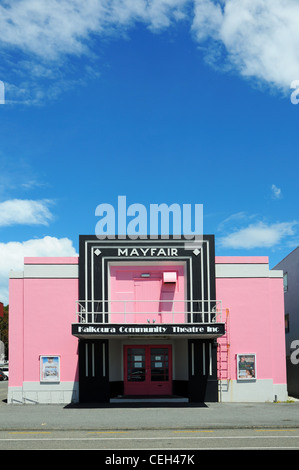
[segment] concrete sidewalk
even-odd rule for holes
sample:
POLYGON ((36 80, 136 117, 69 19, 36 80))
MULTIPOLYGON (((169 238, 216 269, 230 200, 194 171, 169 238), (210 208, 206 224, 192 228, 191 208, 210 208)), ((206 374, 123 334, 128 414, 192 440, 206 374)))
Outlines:
POLYGON ((246 428, 299 428, 299 399, 289 403, 213 403, 199 404, 177 403, 168 404, 164 403, 115 404, 105 405, 19 405, 10 405, 6 404, 7 390, 7 382, 0 382, 0 430, 98 430, 102 431, 156 429, 203 429, 246 428))
POLYGON ((2 401, 0 405, 0 430, 97 430, 101 431, 159 429, 186 429, 265 428, 279 429, 284 428, 299 428, 299 402, 289 403, 208 403, 204 405, 198 404, 172 405, 158 404, 126 405, 94 406, 36 405, 9 405, 2 401))

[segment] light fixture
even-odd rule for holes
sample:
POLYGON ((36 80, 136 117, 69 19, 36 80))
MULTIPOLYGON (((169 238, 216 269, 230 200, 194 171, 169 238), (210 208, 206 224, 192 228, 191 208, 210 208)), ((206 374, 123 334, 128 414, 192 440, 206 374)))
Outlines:
POLYGON ((166 284, 173 284, 177 282, 177 273, 175 272, 163 272, 163 283, 166 284))

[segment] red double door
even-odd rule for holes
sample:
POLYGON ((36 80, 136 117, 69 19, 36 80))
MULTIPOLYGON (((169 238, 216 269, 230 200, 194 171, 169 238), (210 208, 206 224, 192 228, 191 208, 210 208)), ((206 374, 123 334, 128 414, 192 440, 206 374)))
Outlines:
POLYGON ((124 391, 125 395, 171 395, 172 391, 172 368, 171 345, 145 345, 137 346, 129 345, 124 347, 124 391))

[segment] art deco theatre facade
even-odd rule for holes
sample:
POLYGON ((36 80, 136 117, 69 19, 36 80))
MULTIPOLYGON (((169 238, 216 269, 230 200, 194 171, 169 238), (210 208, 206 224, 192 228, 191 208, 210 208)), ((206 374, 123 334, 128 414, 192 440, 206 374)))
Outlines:
POLYGON ((269 270, 267 257, 215 257, 214 236, 206 235, 198 247, 187 246, 183 240, 167 239, 132 240, 128 239, 100 240, 95 236, 80 236, 79 257, 67 258, 25 258, 23 272, 10 272, 10 350, 9 354, 10 370, 8 403, 111 403, 145 400, 194 402, 233 401, 269 401, 287 398, 284 352, 284 322, 282 272, 269 270))

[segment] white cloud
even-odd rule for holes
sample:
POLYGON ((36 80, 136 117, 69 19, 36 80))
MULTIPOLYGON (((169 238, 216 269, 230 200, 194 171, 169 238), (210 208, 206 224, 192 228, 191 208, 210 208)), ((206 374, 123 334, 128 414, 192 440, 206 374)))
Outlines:
POLYGON ((272 193, 272 197, 275 199, 280 199, 282 197, 282 193, 280 188, 278 188, 274 183, 271 187, 272 193))
POLYGON ((8 285, 9 271, 11 270, 18 271, 23 270, 24 257, 43 257, 78 256, 71 240, 67 238, 59 238, 47 236, 41 239, 32 239, 22 242, 16 242, 0 243, 0 301, 7 305, 8 301, 8 285))
POLYGON ((20 48, 20 49, 40 56, 45 59, 55 60, 62 54, 73 54, 78 55, 87 53, 89 49, 86 41, 96 35, 102 35, 113 34, 118 28, 131 26, 138 21, 144 22, 152 28, 157 29, 167 27, 172 23, 185 17, 184 9, 190 0, 87 0, 83 2, 79 0, 18 0, 20 1, 0 6, 0 21, 1 41, 3 46, 20 48))
POLYGON ((263 222, 257 222, 259 223, 251 224, 247 228, 242 228, 230 234, 219 239, 219 245, 225 248, 242 249, 269 248, 279 244, 284 237, 294 235, 296 222, 286 222, 271 224, 267 224, 263 222))
POLYGON ((297 0, 221 0, 217 1, 207 0, 195 0, 195 16, 193 24, 193 30, 199 42, 211 39, 225 48, 227 58, 232 67, 238 71, 242 76, 253 78, 283 90, 289 90, 291 82, 299 77, 299 4, 297 0))
POLYGON ((50 201, 46 200, 37 201, 31 200, 11 199, 0 203, 0 226, 8 226, 17 224, 32 225, 40 224, 43 225, 47 225, 52 218, 52 214, 48 208, 50 201))
POLYGON ((13 102, 12 98, 29 103, 43 101, 57 96, 66 89, 74 86, 74 81, 82 81, 83 69, 73 71, 73 78, 65 78, 64 71, 70 69, 64 65, 66 58, 87 55, 94 59, 99 50, 99 39, 126 34, 139 23, 155 32, 170 28, 183 21, 188 22, 195 41, 205 51, 209 61, 222 67, 228 67, 236 71, 243 77, 256 79, 289 93, 290 83, 299 78, 299 0, 84 0, 19 0, 14 2, 3 2, 0 6, 0 47, 3 51, 3 60, 8 59, 10 73, 7 73, 5 84, 7 102, 13 102), (11 54, 20 50, 23 54, 15 66, 11 54), (45 79, 47 84, 42 88, 41 83, 45 79), (16 77, 22 77, 18 84, 16 77))
POLYGON ((10 104, 41 104, 58 97, 61 93, 87 83, 91 76, 96 77, 100 74, 100 64, 95 61, 101 46, 100 40, 124 35, 138 23, 142 23, 154 32, 159 31, 187 18, 186 10, 191 0, 86 0, 84 2, 77 0, 19 0, 15 2, 0 4, 0 47, 3 51, 1 69, 1 77, 5 83, 5 103, 10 104), (74 62, 69 66, 67 60, 83 56, 90 58, 94 73, 92 75, 90 66, 76 68, 74 62), (15 51, 23 53, 16 63, 13 55, 15 51))
POLYGON ((73 1, 69 2, 64 0, 60 1, 54 0, 41 1, 29 0, 20 0, 20 1, 2 5, 0 8, 0 17, 1 41, 4 46, 21 48, 20 49, 43 57, 49 59, 56 59, 62 53, 67 53, 78 54, 84 52, 85 48, 82 40, 89 32, 97 28, 97 19, 101 12, 104 17, 104 12, 101 6, 101 2, 88 1, 84 2, 73 1))
POLYGON ((210 37, 220 39, 219 34, 223 21, 223 17, 221 5, 215 3, 211 0, 194 0, 194 17, 192 26, 192 30, 197 40, 200 41, 204 40, 210 37))
POLYGON ((235 213, 229 216, 221 222, 218 226, 218 230, 220 231, 224 230, 226 225, 232 226, 232 224, 234 224, 246 221, 248 222, 251 219, 255 218, 255 215, 248 215, 246 212, 242 211, 241 212, 235 213))

